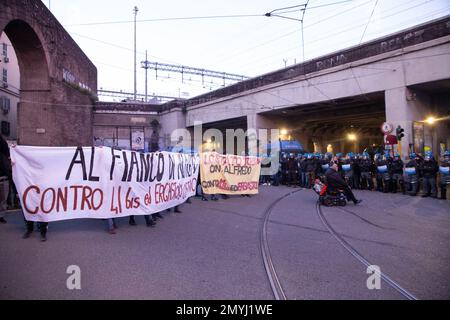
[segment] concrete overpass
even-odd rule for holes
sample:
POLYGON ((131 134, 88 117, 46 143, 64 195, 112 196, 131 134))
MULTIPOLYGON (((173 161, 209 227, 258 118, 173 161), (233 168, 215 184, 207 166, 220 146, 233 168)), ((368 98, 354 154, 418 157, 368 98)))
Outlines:
POLYGON ((207 127, 258 129, 286 128, 292 136, 303 142, 311 150, 313 146, 323 152, 331 144, 335 152, 351 149, 344 136, 349 132, 356 132, 363 140, 358 147, 382 142, 383 136, 380 130, 381 123, 387 121, 395 127, 399 125, 405 129, 405 135, 401 147, 403 157, 415 146, 415 152, 423 152, 424 146, 429 146, 437 154, 441 143, 448 149, 450 141, 450 57, 450 15, 419 26, 297 65, 270 73, 184 101, 169 102, 160 114, 163 131, 166 135, 176 128, 193 128, 195 122, 200 121, 207 127), (423 121, 430 115, 442 120, 430 126, 423 121))

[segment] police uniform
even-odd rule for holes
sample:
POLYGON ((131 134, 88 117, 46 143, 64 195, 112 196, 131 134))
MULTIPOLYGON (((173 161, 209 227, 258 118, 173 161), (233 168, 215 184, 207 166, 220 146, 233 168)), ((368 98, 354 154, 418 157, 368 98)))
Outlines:
POLYGON ((443 157, 441 158, 439 168, 440 187, 441 199, 447 199, 446 192, 447 194, 447 186, 450 185, 450 151, 446 151, 443 157))

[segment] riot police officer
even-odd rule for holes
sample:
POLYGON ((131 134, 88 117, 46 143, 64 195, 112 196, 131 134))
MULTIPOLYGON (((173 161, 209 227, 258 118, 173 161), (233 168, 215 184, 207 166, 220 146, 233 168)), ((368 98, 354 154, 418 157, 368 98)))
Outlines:
POLYGON ((307 156, 306 154, 301 156, 300 163, 299 163, 301 175, 301 187, 306 188, 307 184, 307 173, 306 169, 307 163, 307 156))
POLYGON ((288 160, 288 186, 297 186, 297 173, 298 175, 297 166, 298 166, 297 163, 295 156, 293 153, 291 153, 288 160))
POLYGON ((352 153, 348 153, 344 159, 342 161, 342 169, 344 176, 344 178, 347 183, 352 189, 354 188, 353 177, 353 162, 352 157, 353 159, 353 155, 352 153))
POLYGON ((281 184, 287 185, 288 175, 288 157, 286 153, 284 151, 281 155, 280 163, 281 177, 281 184))
POLYGON ((401 159, 399 154, 395 154, 393 161, 391 163, 392 188, 392 192, 395 193, 397 192, 398 186, 400 186, 400 189, 403 194, 405 194, 405 189, 403 177, 403 167, 404 165, 402 160, 401 159))
POLYGON ((387 193, 389 190, 390 179, 389 166, 389 154, 385 152, 385 156, 381 156, 381 154, 378 154, 374 157, 376 157, 375 164, 377 168, 377 174, 376 178, 377 182, 377 190, 381 192, 387 193))
POLYGON ((380 192, 384 191, 383 190, 382 181, 382 175, 383 174, 379 173, 378 168, 379 164, 381 167, 382 163, 381 153, 376 153, 374 157, 374 161, 376 176, 376 190, 380 192))
POLYGON ((423 189, 424 193, 421 197, 426 197, 430 196, 434 198, 437 198, 436 176, 439 169, 438 165, 431 152, 425 154, 424 160, 421 167, 421 174, 423 178, 423 189))
POLYGON ((301 154, 297 154, 296 156, 297 174, 298 185, 301 187, 302 187, 302 171, 301 166, 302 156, 301 154))
POLYGON ((319 164, 320 165, 319 168, 320 169, 319 173, 319 177, 322 182, 325 182, 325 174, 328 169, 329 169, 331 160, 332 158, 332 154, 330 153, 326 153, 320 161, 319 164))
POLYGON ((450 152, 448 149, 444 154, 440 161, 439 171, 440 181, 440 185, 441 199, 447 199, 447 187, 450 183, 450 152))
POLYGON ((353 158, 352 166, 353 170, 353 183, 354 189, 360 189, 361 187, 361 173, 360 166, 361 156, 358 152, 353 158))
POLYGON ((418 190, 419 178, 419 164, 416 158, 417 158, 415 153, 411 153, 410 156, 410 160, 405 164, 404 173, 404 179, 406 190, 406 191, 409 195, 413 196, 417 195, 418 190))
POLYGON ((374 167, 373 161, 370 159, 369 154, 365 153, 364 152, 361 160, 359 164, 361 175, 361 189, 365 189, 368 188, 368 190, 373 190, 374 188, 373 180, 372 175, 374 167))
POLYGON ((317 168, 316 166, 317 164, 314 154, 310 153, 311 154, 308 154, 306 162, 307 182, 306 188, 311 188, 315 179, 315 176, 317 168))
POLYGON ((341 153, 336 153, 335 160, 337 162, 338 166, 338 173, 342 176, 340 177, 344 178, 344 173, 342 168, 343 158, 343 154, 341 153))

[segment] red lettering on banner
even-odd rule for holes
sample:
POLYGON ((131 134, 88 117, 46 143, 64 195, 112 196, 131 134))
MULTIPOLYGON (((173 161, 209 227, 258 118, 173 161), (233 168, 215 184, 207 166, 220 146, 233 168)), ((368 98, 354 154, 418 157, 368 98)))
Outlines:
POLYGON ((36 190, 36 193, 39 194, 40 194, 40 190, 39 187, 35 186, 29 186, 25 191, 23 195, 22 202, 26 211, 31 214, 37 214, 38 211, 38 207, 35 207, 35 210, 33 211, 30 210, 27 205, 27 198, 29 191, 34 190, 32 189, 36 190))
POLYGON ((73 205, 73 210, 77 210, 78 196, 78 189, 80 189, 84 187, 82 186, 77 185, 75 186, 69 186, 71 187, 69 188, 74 190, 73 205))
POLYGON ((97 188, 98 189, 94 189, 93 194, 92 192, 91 204, 94 211, 96 211, 101 208, 101 207, 103 203, 103 192, 102 190, 97 188), (96 193, 99 193, 100 195, 100 200, 97 206, 95 204, 95 197, 96 193))
POLYGON ((67 200, 68 188, 66 187, 64 187, 64 194, 63 191, 60 189, 58 189, 56 205, 56 211, 59 212, 60 210, 60 205, 62 205, 64 213, 65 212, 67 211, 67 200))
POLYGON ((126 197, 126 207, 127 209, 131 209, 133 208, 135 209, 139 207, 140 203, 140 198, 138 197, 130 197, 130 193, 132 193, 132 188, 130 187, 127 192, 126 197))
POLYGON ((151 204, 152 202, 151 191, 151 187, 149 187, 149 192, 145 194, 144 199, 144 204, 147 206, 151 204))
POLYGON ((81 206, 81 210, 84 210, 86 204, 90 211, 92 209, 91 205, 88 200, 92 195, 92 190, 90 187, 86 186, 83 189, 82 195, 81 206))
POLYGON ((55 204, 56 193, 54 189, 53 188, 49 188, 43 191, 41 199, 40 204, 42 212, 46 214, 50 213, 54 208, 55 204), (52 192, 51 203, 50 209, 49 210, 45 210, 44 206, 45 202, 45 199, 47 192, 52 192))

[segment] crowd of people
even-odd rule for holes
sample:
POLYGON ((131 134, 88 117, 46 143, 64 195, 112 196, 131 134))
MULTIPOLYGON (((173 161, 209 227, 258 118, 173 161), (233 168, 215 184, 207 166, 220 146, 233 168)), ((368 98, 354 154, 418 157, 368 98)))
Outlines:
MULTIPOLYGON (((370 156, 368 153, 358 154, 349 153, 344 156, 342 153, 332 154, 309 153, 305 154, 281 153, 278 173, 271 176, 261 175, 260 183, 267 185, 285 185, 295 187, 312 188, 317 180, 337 186, 344 189, 348 199, 357 204, 361 201, 356 199, 351 190, 355 189, 366 190, 375 190, 386 193, 390 192, 394 193, 399 192, 415 196, 422 190, 422 197, 429 197, 447 199, 447 189, 450 182, 450 152, 446 151, 437 161, 429 151, 424 155, 411 153, 408 160, 404 163, 398 153, 391 157, 388 151, 384 154, 377 153, 370 156)), ((13 186, 11 161, 8 146, 5 140, 0 135, 0 223, 6 223, 5 216, 8 205, 8 199, 14 198, 15 191, 13 186)), ((147 228, 156 226, 156 221, 163 218, 162 213, 155 213, 151 215, 143 215, 147 228)), ((37 222, 37 228, 40 233, 42 242, 47 240, 48 223, 37 222)), ((106 219, 107 230, 111 234, 115 234, 117 227, 116 219, 106 219)), ((23 238, 29 238, 35 227, 35 222, 25 220, 26 230, 23 238)), ((197 194, 204 201, 209 201, 203 193, 200 184, 200 177, 198 177, 197 194)), ((228 200, 228 195, 218 195, 212 194, 209 200, 213 201, 219 200, 218 196, 228 200)), ((137 226, 135 216, 128 216, 128 225, 137 226)), ((174 206, 173 211, 177 213, 181 212, 179 206, 174 206)), ((186 203, 191 203, 189 198, 186 203)))
POLYGON ((437 161, 430 151, 424 155, 411 153, 408 160, 404 162, 398 153, 392 157, 388 151, 383 154, 377 153, 371 156, 367 153, 359 154, 348 153, 344 156, 341 152, 334 155, 330 153, 322 154, 318 153, 296 154, 281 153, 279 171, 273 176, 261 176, 261 184, 282 185, 307 188, 312 188, 316 177, 325 182, 325 174, 333 163, 337 163, 337 171, 346 182, 351 189, 370 190, 375 190, 386 193, 390 192, 394 193, 398 192, 415 196, 422 190, 422 197, 429 197, 447 199, 447 189, 450 182, 449 168, 450 164, 450 152, 446 151, 437 161))

